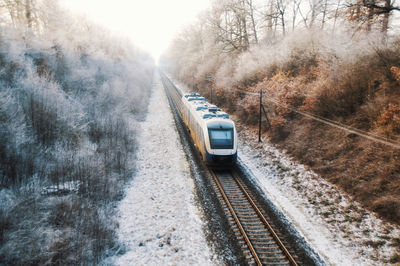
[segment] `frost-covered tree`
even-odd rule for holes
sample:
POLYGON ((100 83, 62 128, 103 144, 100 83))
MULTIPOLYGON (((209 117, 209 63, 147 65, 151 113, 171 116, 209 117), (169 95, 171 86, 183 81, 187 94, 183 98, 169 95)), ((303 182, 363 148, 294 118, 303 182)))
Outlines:
POLYGON ((58 7, 57 0, 54 1, 50 0, 0 0, 0 15, 3 22, 11 22, 14 27, 26 26, 29 29, 38 33, 42 31, 47 27, 50 22, 51 18, 57 14, 58 7))
POLYGON ((0 0, 0 203, 0 265, 83 264, 98 264, 105 255, 105 250, 114 248, 116 244, 112 211, 108 204, 121 196, 123 183, 132 175, 134 164, 134 153, 136 148, 135 131, 135 121, 145 113, 149 96, 154 64, 149 55, 138 49, 130 41, 114 36, 110 32, 83 19, 69 15, 57 6, 57 1, 47 0, 0 0))
POLYGON ((349 20, 356 22, 358 24, 358 28, 362 28, 366 30, 370 32, 374 25, 379 25, 380 29, 382 33, 387 34, 389 28, 390 18, 395 11, 400 12, 400 7, 396 0, 358 0, 353 2, 348 2, 347 4, 349 16, 349 20))
POLYGON ((251 44, 258 43, 259 37, 258 27, 259 21, 256 8, 252 0, 225 0, 223 1, 214 1, 212 9, 209 15, 209 26, 212 27, 213 31, 218 42, 223 43, 225 51, 244 51, 248 49, 251 44))

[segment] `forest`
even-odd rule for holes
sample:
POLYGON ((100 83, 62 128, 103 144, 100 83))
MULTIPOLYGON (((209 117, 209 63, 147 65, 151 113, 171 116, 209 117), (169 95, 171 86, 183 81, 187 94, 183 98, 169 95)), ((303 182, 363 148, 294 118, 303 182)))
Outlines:
POLYGON ((182 30, 172 43, 167 53, 161 60, 162 66, 177 78, 185 82, 191 90, 198 91, 234 115, 241 127, 256 131, 258 126, 259 97, 254 95, 263 92, 263 101, 270 123, 262 122, 263 136, 332 183, 344 190, 356 200, 388 221, 399 223, 400 219, 400 111, 400 37, 399 33, 400 7, 398 1, 382 0, 225 0, 212 2, 212 7, 202 13, 193 24, 182 30), (355 134, 313 119, 309 116, 346 128, 351 128, 355 134), (383 139, 386 144, 372 140, 383 139))
POLYGON ((129 40, 118 36, 84 18, 71 15, 60 7, 57 1, 47 0, 0 0, 0 265, 82 265, 97 264, 106 256, 114 255, 121 250, 115 231, 117 227, 113 205, 122 197, 124 185, 133 173, 136 145, 135 130, 137 121, 141 120, 146 112, 153 74, 154 61, 148 54, 135 47, 129 40))

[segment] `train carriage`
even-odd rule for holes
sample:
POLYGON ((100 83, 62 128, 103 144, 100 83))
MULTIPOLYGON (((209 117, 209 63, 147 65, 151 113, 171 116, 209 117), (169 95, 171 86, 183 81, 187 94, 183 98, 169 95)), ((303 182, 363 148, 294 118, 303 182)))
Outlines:
POLYGON ((209 165, 219 166, 224 165, 231 165, 237 161, 237 149, 238 141, 237 134, 234 122, 230 119, 228 114, 221 111, 218 107, 207 102, 206 99, 197 93, 189 93, 183 94, 181 90, 174 85, 163 73, 161 73, 162 81, 165 88, 167 88, 170 97, 180 114, 189 131, 195 145, 199 151, 204 161, 209 165))
POLYGON ((216 106, 206 102, 205 98, 196 93, 191 93, 182 95, 181 113, 183 120, 188 127, 193 140, 203 159, 207 164, 214 165, 222 165, 231 164, 235 162, 237 158, 237 134, 234 122, 230 119, 228 114, 222 111, 216 106))

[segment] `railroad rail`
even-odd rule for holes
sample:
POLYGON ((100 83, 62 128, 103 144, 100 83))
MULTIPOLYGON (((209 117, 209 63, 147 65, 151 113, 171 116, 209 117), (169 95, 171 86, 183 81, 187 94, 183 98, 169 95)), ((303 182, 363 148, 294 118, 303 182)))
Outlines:
MULTIPOLYGON (((275 215, 270 213, 269 207, 263 205, 263 199, 259 199, 257 194, 251 186, 248 187, 247 182, 240 179, 243 175, 243 171, 235 167, 227 169, 208 168, 210 174, 208 179, 212 184, 212 188, 220 202, 230 225, 235 235, 243 255, 244 263, 251 265, 315 265, 314 261, 309 258, 298 245, 288 234, 287 230, 281 221, 277 220, 275 215)), ((182 94, 169 79, 166 75, 160 72, 161 78, 172 109, 176 112, 176 119, 183 125, 178 108, 179 108, 179 100, 182 96, 182 94)))
POLYGON ((235 234, 238 239, 244 253, 249 264, 264 265, 298 265, 294 259, 266 219, 241 182, 232 170, 219 170, 209 169, 221 195, 231 215, 236 226, 235 234))

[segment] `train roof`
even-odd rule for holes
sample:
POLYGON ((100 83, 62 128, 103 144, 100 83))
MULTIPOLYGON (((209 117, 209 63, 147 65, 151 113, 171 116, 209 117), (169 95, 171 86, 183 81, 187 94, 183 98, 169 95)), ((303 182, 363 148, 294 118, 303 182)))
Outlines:
POLYGON ((198 121, 201 122, 201 121, 208 125, 213 125, 218 127, 217 124, 221 127, 226 128, 229 124, 233 125, 229 128, 233 127, 234 123, 230 118, 229 114, 225 112, 221 111, 221 110, 218 106, 211 104, 206 101, 204 97, 197 93, 187 93, 182 97, 186 102, 186 104, 198 121))
POLYGON ((193 92, 189 93, 185 93, 183 96, 186 98, 191 97, 201 97, 201 95, 197 93, 193 92))
POLYGON ((191 96, 187 97, 187 100, 190 101, 204 101, 205 103, 206 99, 203 97, 196 96, 194 97, 191 96))

